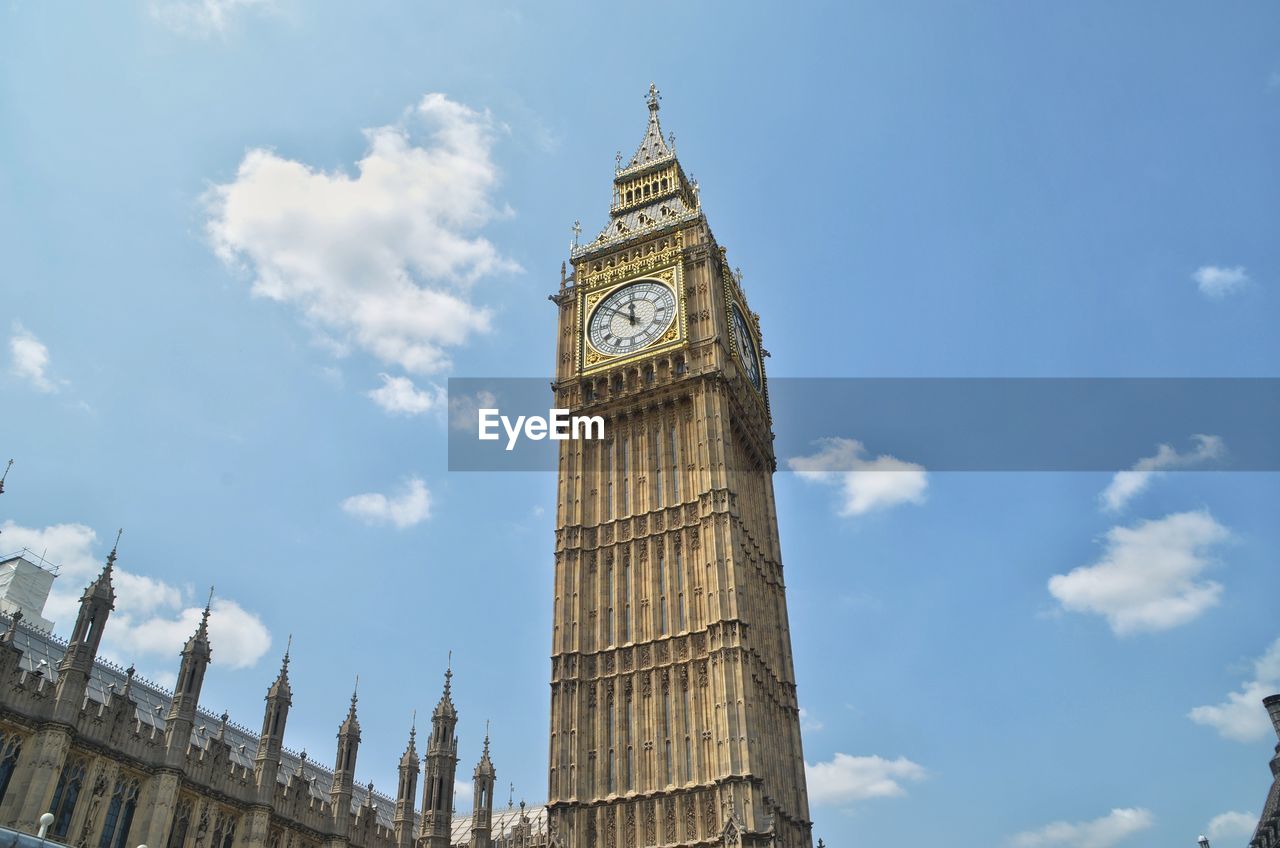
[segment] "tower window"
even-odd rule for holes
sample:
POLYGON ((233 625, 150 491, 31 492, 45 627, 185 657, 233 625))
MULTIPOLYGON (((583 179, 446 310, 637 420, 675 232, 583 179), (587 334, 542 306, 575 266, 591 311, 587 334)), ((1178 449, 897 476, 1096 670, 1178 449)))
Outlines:
POLYGON ((668 626, 667 617, 666 588, 666 571, 665 564, 664 543, 659 539, 656 556, 658 591, 659 635, 666 635, 668 626))
POLYGON ((677 590, 677 633, 686 630, 684 575, 682 552, 677 539, 674 553, 677 590))

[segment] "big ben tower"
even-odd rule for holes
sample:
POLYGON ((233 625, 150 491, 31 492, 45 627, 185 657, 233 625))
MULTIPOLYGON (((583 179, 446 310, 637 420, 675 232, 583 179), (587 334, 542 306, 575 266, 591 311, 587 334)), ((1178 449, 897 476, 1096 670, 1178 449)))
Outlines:
POLYGON ((757 320, 702 211, 697 185, 689 180, 659 125, 659 94, 650 86, 648 128, 633 158, 617 163, 609 223, 595 240, 572 249, 573 271, 553 298, 560 312, 555 406, 606 419, 605 440, 560 442, 552 654, 549 813, 553 839, 563 848, 636 848, 724 844, 810 848, 811 833, 772 476, 776 464, 757 320))

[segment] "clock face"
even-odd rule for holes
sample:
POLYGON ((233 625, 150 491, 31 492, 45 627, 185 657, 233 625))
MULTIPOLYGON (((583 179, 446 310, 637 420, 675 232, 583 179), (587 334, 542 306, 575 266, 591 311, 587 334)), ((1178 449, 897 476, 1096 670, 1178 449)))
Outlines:
POLYGON ((676 316, 676 302, 674 292, 664 284, 655 280, 642 280, 622 286, 597 304, 589 319, 588 338, 594 348, 604 354, 615 356, 637 352, 661 337, 671 325, 676 316))
POLYGON ((748 378, 757 391, 762 391, 762 371, 756 345, 743 311, 735 302, 732 306, 732 318, 735 336, 738 343, 739 354, 748 378))

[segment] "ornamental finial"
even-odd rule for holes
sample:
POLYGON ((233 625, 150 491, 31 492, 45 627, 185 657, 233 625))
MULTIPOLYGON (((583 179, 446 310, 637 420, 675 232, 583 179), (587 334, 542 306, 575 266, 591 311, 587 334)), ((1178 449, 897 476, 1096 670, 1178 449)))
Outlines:
POLYGON ((660 108, 659 103, 661 96, 655 84, 651 83, 647 97, 648 107, 651 112, 657 112, 660 108))

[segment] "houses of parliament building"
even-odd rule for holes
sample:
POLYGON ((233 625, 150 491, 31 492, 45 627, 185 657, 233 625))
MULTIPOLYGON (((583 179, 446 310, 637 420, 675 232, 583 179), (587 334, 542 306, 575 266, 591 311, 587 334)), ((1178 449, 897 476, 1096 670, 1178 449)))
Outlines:
MULTIPOLYGON (((214 653, 208 634, 209 607, 181 651, 173 692, 97 656, 114 604, 115 547, 82 597, 74 626, 64 642, 41 615, 54 575, 21 552, 0 561, 0 824, 81 848, 639 848, 812 848, 812 839, 772 476, 776 466, 760 324, 703 213, 697 184, 688 178, 659 122, 659 97, 650 87, 646 133, 631 160, 617 159, 609 222, 594 240, 574 245, 552 300, 558 313, 554 406, 605 419, 608 439, 559 443, 551 654, 548 794, 545 806, 493 810, 496 775, 487 737, 473 772, 473 810, 457 815, 453 795, 459 757, 449 669, 425 741, 410 728, 393 796, 356 780, 361 735, 356 694, 338 729, 336 751, 322 764, 283 745, 292 702, 288 651, 268 688, 258 732, 200 709, 201 686, 214 653)), ((1251 848, 1280 847, 1280 746, 1273 785, 1251 848)), ((1280 734, 1280 695, 1266 702, 1280 734)))
POLYGON ((687 177, 659 123, 659 94, 650 87, 646 135, 628 164, 618 157, 609 223, 594 241, 575 245, 557 292, 556 406, 605 417, 609 440, 564 443, 559 458, 551 676, 549 792, 546 807, 493 810, 495 772, 487 741, 474 770, 473 812, 456 816, 452 798, 458 754, 449 672, 425 741, 410 729, 394 797, 356 780, 361 733, 356 695, 340 725, 333 758, 317 763, 283 745, 292 702, 288 652, 267 690, 258 733, 201 709, 199 693, 213 654, 205 616, 182 649, 172 693, 97 656, 114 604, 114 548, 98 578, 85 589, 69 639, 55 637, 41 613, 53 576, 20 553, 0 563, 0 825, 34 833, 45 819, 49 840, 89 848, 614 848, 723 845, 810 848, 811 835, 771 474, 776 466, 758 323, 703 214, 696 184, 687 177))

